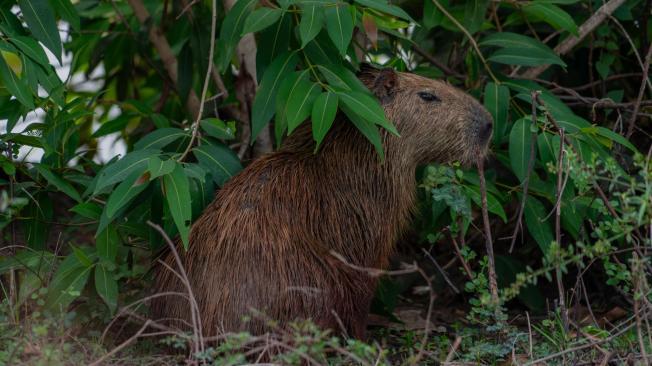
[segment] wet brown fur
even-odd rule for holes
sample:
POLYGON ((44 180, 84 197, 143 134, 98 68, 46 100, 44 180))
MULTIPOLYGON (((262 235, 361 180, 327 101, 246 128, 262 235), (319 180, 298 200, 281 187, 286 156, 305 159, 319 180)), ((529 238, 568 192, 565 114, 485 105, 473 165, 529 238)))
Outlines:
MULTIPOLYGON (((391 70, 375 71, 367 68, 359 77, 381 100, 387 116, 396 125, 401 137, 382 132, 386 160, 382 164, 372 146, 343 115, 338 117, 318 153, 313 153, 314 145, 309 124, 305 123, 287 139, 280 150, 261 157, 228 182, 191 228, 189 250, 181 255, 199 307, 205 335, 244 330, 259 334, 269 330, 264 321, 256 317, 245 323, 241 320, 254 308, 282 325, 295 319, 310 319, 322 327, 338 330, 343 326, 348 334, 360 338, 364 336, 369 308, 377 281, 363 272, 352 269, 329 253, 334 250, 356 267, 386 268, 395 243, 408 225, 415 198, 415 169, 420 163, 458 160, 469 163, 486 153, 486 139, 479 138, 479 124, 492 121, 485 109, 473 98, 448 84, 407 73, 397 73, 391 70), (421 91, 428 91, 442 99, 437 102, 426 102, 416 94, 421 91)), ((170 296, 156 301, 151 306, 156 317, 190 320, 190 310, 186 298, 170 296)), ((179 280, 162 266, 156 273, 156 290, 185 292, 179 280)), ((166 262, 175 268, 172 256, 167 255, 166 262)))

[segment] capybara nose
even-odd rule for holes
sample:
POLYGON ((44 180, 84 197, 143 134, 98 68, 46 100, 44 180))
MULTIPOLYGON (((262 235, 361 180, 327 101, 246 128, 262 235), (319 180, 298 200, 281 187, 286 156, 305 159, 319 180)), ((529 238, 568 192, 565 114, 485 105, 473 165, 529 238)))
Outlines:
POLYGON ((492 135, 493 127, 493 122, 489 116, 489 119, 481 117, 476 119, 479 140, 483 143, 487 142, 492 135))
POLYGON ((480 136, 481 134, 483 139, 488 139, 492 132, 494 127, 494 123, 491 120, 483 122, 480 131, 480 136))

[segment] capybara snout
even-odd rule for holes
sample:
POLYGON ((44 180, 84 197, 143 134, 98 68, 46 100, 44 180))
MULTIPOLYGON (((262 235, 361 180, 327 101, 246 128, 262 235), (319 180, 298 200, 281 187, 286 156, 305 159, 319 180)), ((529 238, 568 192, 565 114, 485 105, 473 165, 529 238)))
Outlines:
MULTIPOLYGON (((180 253, 198 306, 205 335, 245 330, 258 334, 271 330, 268 321, 255 317, 248 321, 242 321, 254 309, 282 328, 295 319, 310 319, 321 327, 342 330, 355 337, 363 337, 377 279, 363 268, 386 268, 395 244, 408 225, 415 206, 415 169, 422 163, 459 161, 469 164, 485 157, 492 128, 492 117, 474 98, 447 83, 389 69, 378 70, 365 66, 358 77, 380 100, 387 117, 397 127, 400 137, 384 132, 380 133, 386 158, 381 162, 373 147, 343 114, 339 115, 316 154, 309 123, 304 123, 285 140, 281 149, 257 159, 224 186, 191 228, 189 251, 180 253)), ((152 302, 153 315, 177 327, 188 328, 191 314, 187 299, 181 296, 160 296, 152 302)), ((170 293, 185 293, 185 288, 173 273, 162 266, 156 272, 156 291, 170 293)), ((171 254, 164 260, 174 268, 174 260, 171 254)))

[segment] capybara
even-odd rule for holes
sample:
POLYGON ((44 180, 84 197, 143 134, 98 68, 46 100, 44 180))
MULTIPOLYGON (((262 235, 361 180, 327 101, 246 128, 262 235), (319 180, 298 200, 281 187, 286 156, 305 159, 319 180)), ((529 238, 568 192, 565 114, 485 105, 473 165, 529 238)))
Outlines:
MULTIPOLYGON (((244 330, 258 335, 269 330, 269 319, 281 327, 294 320, 310 319, 318 325, 359 338, 364 337, 368 314, 377 279, 358 267, 385 269, 395 244, 408 225, 415 203, 416 184, 415 171, 418 165, 430 162, 444 163, 457 160, 468 164, 484 158, 492 131, 492 117, 474 98, 446 83, 407 73, 365 66, 357 76, 380 100, 388 119, 396 125, 400 137, 381 131, 385 160, 381 161, 374 148, 343 114, 339 116, 316 154, 309 123, 305 123, 285 140, 281 148, 256 160, 226 184, 192 227, 188 252, 179 251, 197 302, 205 336, 244 330), (243 320, 253 309, 265 315, 243 320)), ((152 308, 155 317, 168 320, 181 319, 176 324, 189 324, 191 314, 187 299, 179 296, 164 296, 153 301, 152 308)), ((161 266, 156 273, 156 290, 160 292, 186 292, 177 276, 161 266)), ((164 261, 176 269, 173 256, 169 253, 164 261)))

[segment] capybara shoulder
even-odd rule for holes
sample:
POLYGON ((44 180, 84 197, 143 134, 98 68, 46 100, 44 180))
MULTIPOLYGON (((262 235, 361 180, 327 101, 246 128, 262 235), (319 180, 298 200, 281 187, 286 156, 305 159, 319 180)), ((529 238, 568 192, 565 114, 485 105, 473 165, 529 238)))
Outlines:
MULTIPOLYGON (((305 123, 286 139, 281 149, 257 159, 224 186, 192 227, 188 252, 180 253, 196 300, 205 335, 246 330, 258 335, 269 330, 269 320, 281 327, 296 319, 310 319, 320 326, 346 332, 356 337, 363 337, 377 280, 364 268, 386 268, 395 243, 408 224, 414 205, 416 166, 429 162, 446 162, 458 160, 468 164, 485 155, 492 128, 491 116, 474 98, 447 83, 389 69, 379 70, 366 66, 358 77, 380 100, 387 117, 397 127, 400 137, 382 132, 385 160, 381 162, 372 146, 344 115, 339 115, 316 155, 309 124, 305 123)), ((186 297, 175 295, 157 297, 152 304, 153 315, 176 326, 187 327, 190 322, 190 308, 186 297)), ((172 293, 186 293, 178 277, 161 265, 156 274, 156 291, 172 293)), ((169 254, 165 260, 170 267, 175 268, 173 255, 169 254)))

